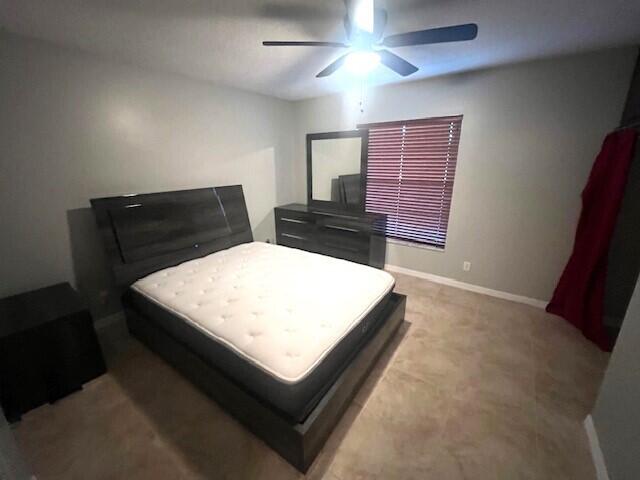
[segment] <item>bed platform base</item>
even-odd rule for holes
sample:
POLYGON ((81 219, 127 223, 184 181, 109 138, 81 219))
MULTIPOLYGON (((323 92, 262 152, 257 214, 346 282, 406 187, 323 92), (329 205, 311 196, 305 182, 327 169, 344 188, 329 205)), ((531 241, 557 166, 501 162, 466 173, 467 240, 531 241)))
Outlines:
POLYGON ((404 320, 406 297, 393 292, 381 314, 383 318, 378 324, 377 330, 344 370, 303 423, 293 423, 269 407, 205 362, 187 347, 168 334, 154 323, 129 306, 125 305, 128 327, 131 333, 170 364, 213 399, 224 409, 301 472, 306 473, 334 428, 348 407, 380 356, 404 320))

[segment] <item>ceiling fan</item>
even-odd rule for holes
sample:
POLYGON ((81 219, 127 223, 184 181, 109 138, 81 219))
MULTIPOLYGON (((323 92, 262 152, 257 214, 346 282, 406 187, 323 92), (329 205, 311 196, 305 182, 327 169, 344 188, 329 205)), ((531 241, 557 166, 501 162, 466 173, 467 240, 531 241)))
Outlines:
POLYGON ((473 23, 444 27, 428 29, 382 37, 383 32, 387 22, 387 11, 380 8, 375 8, 374 0, 344 0, 347 12, 344 18, 344 25, 349 43, 317 41, 264 41, 263 46, 297 46, 343 48, 351 48, 350 52, 340 57, 316 75, 316 77, 327 77, 344 65, 348 69, 354 73, 364 74, 370 71, 380 63, 402 76, 407 76, 419 71, 417 67, 383 47, 399 47, 461 41, 472 40, 476 38, 478 30, 477 25, 473 23))

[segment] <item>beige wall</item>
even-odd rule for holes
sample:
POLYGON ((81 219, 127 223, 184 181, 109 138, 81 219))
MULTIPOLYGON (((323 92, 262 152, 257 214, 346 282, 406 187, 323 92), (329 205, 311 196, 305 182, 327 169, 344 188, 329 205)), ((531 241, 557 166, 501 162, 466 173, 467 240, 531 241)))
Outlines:
MULTIPOLYGON (((239 183, 243 184, 254 234, 258 239, 273 238, 273 207, 291 200, 291 155, 292 105, 288 102, 163 73, 110 63, 91 56, 0 33, 0 217, 2 224, 0 239, 0 296, 6 295, 77 277, 81 287, 92 291, 104 288, 104 271, 100 262, 102 253, 89 206, 89 198, 132 192, 148 192, 239 183)), ((112 303, 106 310, 116 309, 118 303, 109 298, 99 303, 112 303)))
POLYGON ((640 478, 640 365, 639 361, 640 349, 640 282, 638 282, 607 369, 592 416, 609 475, 611 480, 630 480, 640 478))
POLYGON ((464 117, 446 252, 440 252, 391 244, 388 249, 387 263, 537 299, 549 299, 570 251, 580 207, 580 194, 605 133, 616 126, 621 114, 636 54, 636 49, 621 49, 534 62, 406 84, 369 89, 364 98, 364 114, 359 114, 359 93, 323 97, 296 103, 296 199, 305 201, 304 137, 305 133, 353 129, 357 123, 385 121, 460 114, 464 117), (462 265, 467 260, 472 262, 471 272, 463 272, 462 265))
POLYGON ((118 309, 115 293, 99 298, 106 285, 106 271, 88 200, 98 196, 237 183, 244 185, 253 228, 258 240, 273 236, 272 207, 277 204, 306 199, 305 133, 353 129, 357 123, 457 114, 465 114, 447 248, 445 253, 390 244, 387 262, 483 286, 540 299, 548 299, 570 250, 580 204, 579 195, 605 132, 617 124, 633 65, 635 50, 624 49, 544 61, 369 90, 365 98, 365 114, 360 114, 357 95, 332 96, 292 103, 164 73, 116 64, 12 35, 0 34, 0 217, 3 223, 0 238, 0 296, 60 281, 76 279, 81 289, 91 292, 92 305, 99 315, 118 309), (462 272, 464 260, 472 261, 472 271, 462 272))

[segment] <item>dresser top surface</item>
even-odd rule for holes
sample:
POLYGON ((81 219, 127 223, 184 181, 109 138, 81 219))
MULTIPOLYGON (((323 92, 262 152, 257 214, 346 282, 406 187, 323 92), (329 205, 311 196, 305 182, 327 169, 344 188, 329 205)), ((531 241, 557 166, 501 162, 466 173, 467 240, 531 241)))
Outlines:
POLYGON ((349 210, 335 210, 316 207, 298 203, 293 203, 275 207, 278 209, 314 214, 327 215, 344 218, 361 219, 375 220, 386 217, 382 214, 364 212, 360 212, 349 210))

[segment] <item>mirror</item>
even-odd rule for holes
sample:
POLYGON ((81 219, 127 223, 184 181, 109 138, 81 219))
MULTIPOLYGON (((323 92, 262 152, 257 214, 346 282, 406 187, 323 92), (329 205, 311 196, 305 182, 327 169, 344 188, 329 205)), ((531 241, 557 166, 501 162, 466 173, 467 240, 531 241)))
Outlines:
POLYGON ((309 205, 332 207, 342 209, 363 209, 368 139, 367 131, 350 131, 314 134, 307 134, 307 153, 308 201, 309 205))

